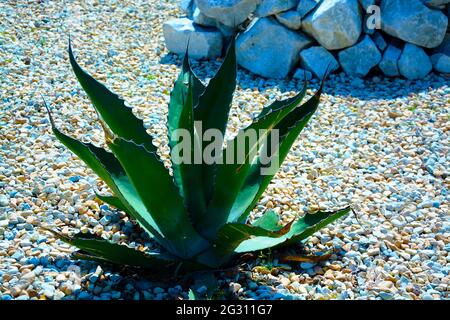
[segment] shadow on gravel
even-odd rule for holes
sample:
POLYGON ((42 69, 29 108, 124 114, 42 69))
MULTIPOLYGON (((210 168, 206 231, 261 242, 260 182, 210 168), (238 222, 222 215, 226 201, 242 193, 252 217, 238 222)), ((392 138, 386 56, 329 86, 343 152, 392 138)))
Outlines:
MULTIPOLYGON (((363 100, 370 100, 374 99, 381 100, 395 99, 407 97, 413 94, 426 93, 431 90, 437 90, 450 84, 450 75, 442 75, 431 73, 425 79, 411 81, 401 78, 390 78, 383 75, 379 72, 373 71, 364 79, 355 78, 348 76, 343 73, 332 74, 325 84, 325 91, 328 95, 339 96, 352 97, 363 100)), ((240 67, 239 68, 237 83, 238 87, 244 90, 249 89, 256 89, 261 92, 274 89, 282 93, 293 91, 297 91, 303 86, 303 81, 291 78, 283 79, 267 79, 258 76, 240 67)), ((198 77, 204 82, 208 81, 215 73, 222 63, 222 59, 218 60, 199 61, 191 60, 191 66, 198 77)), ((182 57, 171 53, 169 53, 160 59, 160 64, 168 64, 177 65, 180 69, 182 62, 182 57)), ((316 90, 319 86, 319 81, 315 79, 309 82, 310 88, 316 90)))

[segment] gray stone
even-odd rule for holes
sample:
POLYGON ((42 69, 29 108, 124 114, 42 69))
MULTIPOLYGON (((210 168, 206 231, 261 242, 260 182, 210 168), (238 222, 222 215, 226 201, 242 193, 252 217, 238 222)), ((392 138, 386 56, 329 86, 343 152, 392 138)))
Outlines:
POLYGON ((322 46, 329 50, 341 49, 352 46, 357 42, 362 30, 361 14, 358 2, 358 0, 323 0, 317 8, 305 17, 302 26, 304 31, 315 38, 322 46))
POLYGON ((327 71, 331 72, 336 70, 339 68, 339 64, 332 54, 322 47, 318 46, 300 51, 300 63, 303 68, 312 72, 315 77, 319 79, 322 79, 327 71))
POLYGON ((290 10, 290 11, 283 12, 276 15, 277 20, 282 24, 287 27, 291 29, 296 30, 300 29, 302 21, 300 13, 294 10, 290 10))
POLYGON ((387 44, 384 38, 380 32, 374 32, 373 36, 372 34, 372 39, 377 46, 380 50, 380 51, 384 51, 386 49, 387 45, 387 44))
POLYGON ((303 80, 308 80, 308 81, 312 79, 312 74, 311 72, 304 69, 298 68, 294 74, 293 78, 305 81, 303 80))
POLYGON ((195 23, 202 26, 211 27, 215 27, 216 25, 216 21, 213 19, 203 14, 198 7, 195 6, 195 8, 192 15, 192 18, 194 22, 195 23))
POLYGON ((302 18, 312 11, 312 10, 316 8, 316 7, 320 1, 321 0, 300 0, 298 6, 297 5, 297 10, 300 14, 302 18))
POLYGON ((430 59, 423 49, 413 44, 406 43, 400 58, 398 62, 398 66, 400 74, 410 80, 424 78, 432 69, 432 65, 430 59))
POLYGON ((450 73, 450 56, 440 53, 438 53, 431 56, 431 61, 434 69, 439 72, 444 73, 450 73))
POLYGON ((371 6, 376 4, 376 0, 359 0, 360 5, 362 6, 364 10, 366 10, 371 6))
POLYGON ((286 28, 272 18, 256 18, 248 27, 246 31, 242 33, 238 36, 236 44, 237 54, 237 60, 240 65, 254 73, 269 78, 285 78, 289 73, 298 61, 300 51, 311 43, 311 40, 300 32, 295 32, 286 28))
POLYGON ((380 62, 379 67, 383 73, 387 76, 392 76, 390 77, 399 76, 400 74, 398 68, 398 61, 400 57, 402 52, 401 49, 400 49, 393 45, 389 45, 383 55, 382 61, 380 62))
POLYGON ((370 37, 371 36, 366 35, 361 42, 350 48, 340 51, 338 55, 340 64, 345 72, 349 75, 359 77, 363 77, 367 75, 373 67, 377 65, 380 61, 382 57, 377 47, 370 37))
POLYGON ((178 54, 185 54, 187 45, 189 42, 189 56, 194 59, 215 58, 221 56, 223 43, 222 34, 216 29, 206 28, 196 25, 190 20, 186 18, 179 19, 173 19, 168 21, 163 24, 163 30, 166 46, 170 52, 178 54))
POLYGON ((381 26, 383 31, 393 36, 401 39, 407 42, 428 48, 433 48, 438 46, 442 42, 446 32, 448 23, 448 19, 441 11, 433 10, 424 5, 420 0, 382 0, 381 5, 381 11, 382 21, 381 26))
POLYGON ((203 14, 218 21, 227 26, 232 27, 236 27, 247 19, 250 14, 254 11, 261 0, 196 0, 197 7, 200 9, 203 14))
POLYGON ((298 2, 298 0, 261 0, 260 4, 257 7, 254 13, 256 17, 264 17, 286 11, 291 9, 297 6, 298 2))

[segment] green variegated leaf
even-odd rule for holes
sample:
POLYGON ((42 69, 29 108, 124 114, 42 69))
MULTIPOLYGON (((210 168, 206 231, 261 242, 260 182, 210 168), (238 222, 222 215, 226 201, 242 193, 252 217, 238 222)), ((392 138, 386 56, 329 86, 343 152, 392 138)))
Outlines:
POLYGON ((167 250, 171 253, 181 258, 189 258, 208 247, 210 244, 197 233, 190 222, 188 214, 184 206, 183 201, 168 171, 155 153, 146 150, 144 146, 138 145, 131 141, 127 141, 117 137, 109 146, 120 162, 145 207, 150 213, 169 246, 167 250))
POLYGON ((104 85, 96 80, 79 66, 74 57, 71 46, 69 41, 69 58, 74 72, 80 84, 89 97, 102 120, 107 124, 109 129, 116 135, 126 139, 131 140, 138 144, 144 144, 148 150, 155 151, 156 147, 153 145, 151 136, 147 134, 142 121, 133 114, 131 108, 126 106, 123 100, 117 95, 112 92, 104 85))

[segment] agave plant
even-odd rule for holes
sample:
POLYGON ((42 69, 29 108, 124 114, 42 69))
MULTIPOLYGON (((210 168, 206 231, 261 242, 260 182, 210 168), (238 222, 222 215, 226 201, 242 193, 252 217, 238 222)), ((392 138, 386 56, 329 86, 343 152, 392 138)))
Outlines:
MULTIPOLYGON (((261 170, 264 166, 259 153, 246 152, 244 163, 178 163, 172 161, 172 174, 164 165, 142 122, 122 100, 83 70, 76 61, 69 41, 70 63, 79 82, 94 106, 105 133, 106 143, 110 151, 93 145, 81 142, 62 133, 56 126, 48 109, 54 135, 94 171, 109 187, 113 196, 96 195, 100 200, 126 213, 160 245, 157 252, 140 251, 123 244, 115 243, 88 233, 68 236, 52 231, 57 237, 79 249, 75 254, 76 258, 151 269, 160 272, 185 272, 223 267, 231 264, 244 253, 290 245, 303 240, 321 228, 348 213, 350 208, 329 212, 321 211, 306 215, 284 226, 280 225, 278 213, 268 210, 250 225, 249 215, 271 180, 274 174, 263 175, 261 170)), ((179 141, 173 133, 182 127, 198 140, 194 122, 200 121, 204 130, 214 128, 225 134, 237 74, 234 38, 219 70, 206 87, 193 73, 186 53, 180 74, 171 93, 168 114, 169 147, 173 149, 179 141)), ((298 136, 318 107, 323 86, 308 100, 302 104, 306 91, 306 82, 301 92, 289 99, 274 102, 263 109, 250 126, 239 131, 238 136, 221 146, 221 157, 225 157, 235 145, 236 138, 250 130, 264 129, 267 136, 278 130, 279 144, 269 153, 279 159, 276 169, 280 166, 298 136)), ((199 142, 199 148, 205 149, 205 143, 199 142)), ((248 151, 256 146, 249 145, 248 151)))

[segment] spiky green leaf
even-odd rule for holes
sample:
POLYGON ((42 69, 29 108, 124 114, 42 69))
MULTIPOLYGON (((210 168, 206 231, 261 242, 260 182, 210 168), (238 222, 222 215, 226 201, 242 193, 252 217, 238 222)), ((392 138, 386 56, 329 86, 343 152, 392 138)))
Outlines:
POLYGON ((69 59, 74 72, 80 84, 92 102, 96 110, 102 119, 113 133, 118 136, 133 141, 138 144, 144 144, 148 150, 155 151, 156 147, 153 145, 151 136, 147 133, 142 120, 136 117, 133 113, 131 108, 126 106, 123 100, 117 95, 109 90, 106 86, 95 79, 80 67, 73 54, 71 45, 69 40, 69 59))
POLYGON ((162 237, 157 225, 154 221, 152 217, 146 209, 120 164, 113 154, 91 144, 87 144, 79 141, 64 134, 57 129, 49 111, 53 131, 58 140, 67 147, 93 170, 110 188, 124 206, 124 211, 137 221, 144 230, 158 238, 162 246, 167 246, 166 240, 162 237))
MULTIPOLYGON (((273 163, 276 167, 276 171, 280 167, 300 133, 306 125, 316 110, 319 104, 322 91, 322 87, 307 101, 296 108, 274 127, 278 130, 280 141, 278 147, 274 150, 268 152, 279 160, 273 163)), ((230 217, 241 222, 245 222, 250 212, 269 184, 275 174, 261 175, 261 169, 264 167, 259 160, 251 165, 245 182, 239 192, 239 196, 233 207, 230 217)), ((266 140, 271 141, 270 138, 266 140)))
POLYGON ((265 236, 259 236, 244 241, 236 248, 235 253, 241 253, 262 250, 275 247, 290 245, 303 240, 310 236, 322 228, 349 213, 352 208, 348 207, 334 212, 321 211, 313 214, 307 214, 293 223, 289 231, 284 235, 277 238, 273 238, 265 236))
POLYGON ((257 237, 262 237, 277 238, 281 237, 288 232, 291 227, 290 223, 285 228, 281 228, 275 231, 271 231, 258 226, 236 223, 228 223, 221 227, 217 234, 213 247, 198 257, 198 261, 203 264, 213 267, 219 266, 228 260, 233 253, 234 255, 234 250, 245 240, 257 237))
POLYGON ((227 146, 222 157, 222 164, 218 165, 216 181, 213 197, 208 208, 208 214, 199 222, 199 226, 205 236, 211 239, 225 222, 232 222, 238 219, 242 212, 235 210, 233 216, 233 207, 239 207, 240 191, 247 178, 250 169, 254 160, 258 158, 258 154, 260 147, 271 132, 283 118, 300 103, 306 92, 306 86, 301 92, 294 97, 273 103, 270 110, 259 116, 255 120, 252 124, 240 132, 227 146), (257 139, 246 139, 252 135, 257 139), (242 153, 241 160, 237 155, 242 153))
POLYGON ((198 178, 201 176, 201 164, 194 163, 194 154, 200 147, 200 142, 197 134, 194 129, 193 109, 194 99, 197 91, 202 90, 191 70, 189 65, 188 54, 184 59, 183 67, 171 93, 168 115, 168 122, 169 144, 172 152, 171 156, 174 179, 184 200, 185 204, 192 215, 203 214, 206 209, 206 202, 203 187, 198 178), (179 155, 175 148, 179 143, 190 148, 183 151, 190 153, 187 155, 179 155), (184 133, 188 133, 188 136, 179 136, 181 129, 184 133), (188 161, 182 161, 185 156, 189 157, 188 161), (188 141, 183 141, 183 139, 188 139, 188 141))
POLYGON ((194 229, 190 221, 182 199, 168 171, 155 153, 146 150, 144 146, 135 144, 134 142, 125 140, 121 138, 116 138, 109 146, 120 162, 133 185, 143 204, 150 213, 169 246, 169 252, 182 258, 189 258, 208 247, 209 243, 198 234, 194 229))
MULTIPOLYGON (((203 93, 199 97, 197 105, 194 105, 194 117, 195 121, 200 121, 202 126, 201 131, 205 132, 209 129, 218 129, 224 137, 233 95, 236 85, 237 67, 236 63, 235 40, 233 37, 224 60, 221 66, 216 74, 209 82, 203 93)), ((211 199, 214 188, 215 165, 203 163, 201 180, 207 203, 211 199)), ((202 140, 202 149, 203 151, 208 143, 202 140)))
POLYGON ((101 194, 96 193, 96 197, 103 202, 107 203, 107 204, 116 208, 119 210, 129 213, 127 208, 118 197, 114 196, 101 195, 101 194))
POLYGON ((90 234, 85 234, 79 233, 69 237, 49 229, 45 229, 51 232, 58 238, 67 243, 76 247, 82 251, 78 253, 80 258, 86 256, 95 260, 108 263, 138 267, 160 271, 168 270, 172 270, 177 266, 177 261, 171 255, 156 253, 146 253, 129 247, 125 245, 114 243, 94 235, 90 234))

